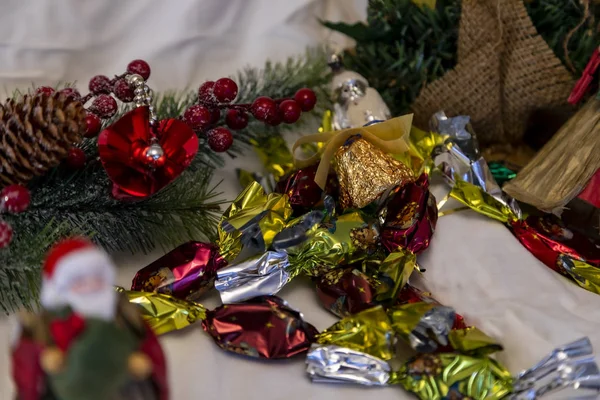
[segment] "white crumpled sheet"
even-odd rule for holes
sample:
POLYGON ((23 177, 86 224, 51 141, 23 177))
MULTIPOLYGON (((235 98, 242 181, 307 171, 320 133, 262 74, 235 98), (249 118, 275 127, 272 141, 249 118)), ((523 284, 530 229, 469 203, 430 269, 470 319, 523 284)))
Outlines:
MULTIPOLYGON (((119 74, 132 58, 145 58, 152 66, 151 85, 157 90, 195 87, 205 80, 229 75, 245 65, 262 65, 266 57, 277 60, 303 51, 305 46, 327 41, 337 47, 345 46, 343 38, 329 33, 320 27, 315 18, 355 20, 364 17, 366 0, 250 0, 106 1, 96 2, 3 0, 0 18, 0 85, 8 90, 58 81, 78 81, 83 92, 90 77, 96 74, 119 74)), ((498 357, 513 373, 529 366, 557 345, 588 335, 600 350, 600 297, 577 287, 550 270, 528 253, 503 225, 469 211, 441 217, 431 246, 419 259, 427 271, 417 282, 445 304, 455 307, 467 320, 500 340, 506 348, 498 357)), ((372 389, 339 385, 311 384, 304 374, 304 357, 283 361, 258 361, 226 353, 219 349, 198 325, 167 335, 161 339, 168 358, 172 398, 178 400, 243 398, 248 400, 344 398, 350 400, 376 396, 381 400, 411 398, 399 388, 372 389)), ((298 278, 279 294, 303 312, 306 319, 321 330, 335 322, 335 318, 320 306, 310 283, 298 278)), ((0 322, 0 400, 12 398, 8 345, 12 322, 4 317, 0 322)), ((224 198, 232 199, 239 190, 235 178, 234 167, 259 168, 259 164, 250 151, 247 156, 229 162, 227 168, 218 171, 214 181, 223 180, 224 198)), ((118 255, 119 284, 127 286, 136 270, 161 255, 157 253, 149 255, 118 255)), ((217 296, 203 302, 210 308, 218 305, 217 296)))

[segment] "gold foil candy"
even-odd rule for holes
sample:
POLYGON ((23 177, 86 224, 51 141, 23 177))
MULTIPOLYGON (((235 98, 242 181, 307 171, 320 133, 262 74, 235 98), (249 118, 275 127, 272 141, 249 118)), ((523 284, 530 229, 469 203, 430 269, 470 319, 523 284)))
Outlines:
POLYGON ((408 250, 401 248, 390 254, 383 260, 379 266, 378 278, 381 283, 377 288, 376 300, 380 302, 390 301, 395 299, 400 291, 408 281, 410 276, 416 267, 416 255, 408 250))
POLYGON ((504 223, 517 220, 518 216, 507 206, 501 203, 491 195, 485 192, 482 188, 467 182, 460 179, 456 179, 451 191, 451 196, 470 208, 477 212, 504 223))
POLYGON ((344 318, 317 336, 317 343, 322 344, 330 344, 348 348, 366 353, 385 360, 390 360, 394 355, 394 338, 392 328, 388 317, 382 306, 377 306, 344 318))
POLYGON ((458 352, 465 354, 488 354, 503 350, 502 345, 479 329, 475 327, 468 327, 464 329, 455 329, 450 332, 448 338, 453 349, 458 352))
POLYGON ((255 139, 251 139, 250 142, 259 158, 267 171, 273 175, 276 182, 294 169, 293 160, 293 156, 281 134, 271 134, 260 138, 260 141, 255 139))
POLYGON ((351 138, 337 150, 335 157, 335 166, 340 186, 340 203, 343 208, 362 208, 378 198, 385 191, 395 186, 401 186, 408 182, 414 181, 414 174, 405 164, 395 159, 389 154, 363 139, 359 135, 351 138))

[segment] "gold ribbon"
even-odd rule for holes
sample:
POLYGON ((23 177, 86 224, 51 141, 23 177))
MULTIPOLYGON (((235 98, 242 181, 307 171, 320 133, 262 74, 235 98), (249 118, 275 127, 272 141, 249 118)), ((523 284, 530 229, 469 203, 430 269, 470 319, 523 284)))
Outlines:
POLYGON ((319 187, 324 189, 330 164, 337 149, 343 145, 349 137, 360 135, 366 140, 385 151, 392 154, 400 154, 409 150, 408 137, 412 124, 413 114, 409 114, 379 123, 364 127, 344 129, 343 130, 317 133, 312 135, 303 136, 295 142, 292 151, 294 158, 294 164, 296 168, 304 168, 316 163, 319 159, 321 160, 316 173, 315 180, 319 187), (308 143, 324 143, 322 151, 318 152, 307 158, 296 157, 296 152, 297 148, 308 143))

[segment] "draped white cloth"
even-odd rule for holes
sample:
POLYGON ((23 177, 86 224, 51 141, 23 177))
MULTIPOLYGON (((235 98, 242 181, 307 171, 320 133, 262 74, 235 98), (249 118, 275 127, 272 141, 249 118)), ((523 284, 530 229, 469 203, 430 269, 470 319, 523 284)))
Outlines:
MULTIPOLYGON (((49 1, 3 0, 0 17, 0 86, 8 90, 61 81, 78 81, 83 93, 91 75, 120 73, 131 59, 143 58, 152 65, 151 85, 157 90, 195 87, 205 80, 228 75, 248 64, 259 66, 268 58, 278 60, 303 51, 306 46, 327 42, 337 47, 346 45, 344 39, 321 28, 316 18, 352 21, 365 18, 366 0, 192 0, 162 1, 158 0, 102 1, 55 0, 49 1)), ((445 304, 455 307, 467 320, 500 340, 507 348, 498 357, 514 372, 529 366, 557 345, 587 335, 600 350, 600 297, 581 289, 552 272, 526 251, 504 226, 469 211, 441 217, 430 247, 419 260, 427 270, 419 283, 445 304)), ((226 353, 219 349, 198 325, 161 338, 168 358, 172 398, 178 400, 243 398, 248 400, 334 398, 361 399, 376 395, 380 400, 411 398, 399 388, 371 389, 339 385, 311 384, 304 374, 303 356, 287 361, 261 362, 226 353)), ((304 313, 306 319, 321 330, 332 324, 336 319, 321 307, 309 282, 297 279, 279 294, 304 313)), ((0 399, 12 399, 8 345, 12 321, 3 317, 0 321, 0 399)), ((250 151, 248 156, 234 160, 216 174, 215 181, 223 179, 224 198, 232 199, 240 189, 235 180, 234 167, 243 165, 247 169, 260 167, 250 151)), ((161 254, 149 255, 119 255, 119 284, 127 286, 135 271, 161 254)), ((207 307, 218 305, 217 297, 204 301, 207 307)))

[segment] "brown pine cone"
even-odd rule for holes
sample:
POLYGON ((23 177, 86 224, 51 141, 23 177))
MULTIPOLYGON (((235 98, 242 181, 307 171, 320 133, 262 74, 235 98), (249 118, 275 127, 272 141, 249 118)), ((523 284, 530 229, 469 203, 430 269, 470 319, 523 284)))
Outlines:
POLYGON ((68 150, 76 143, 80 142, 86 127, 85 117, 86 113, 81 102, 57 92, 51 95, 39 94, 34 96, 26 95, 19 100, 9 99, 5 104, 0 106, 0 187, 15 183, 26 183, 34 177, 43 175, 50 169, 59 165, 60 161, 68 155, 68 150))

